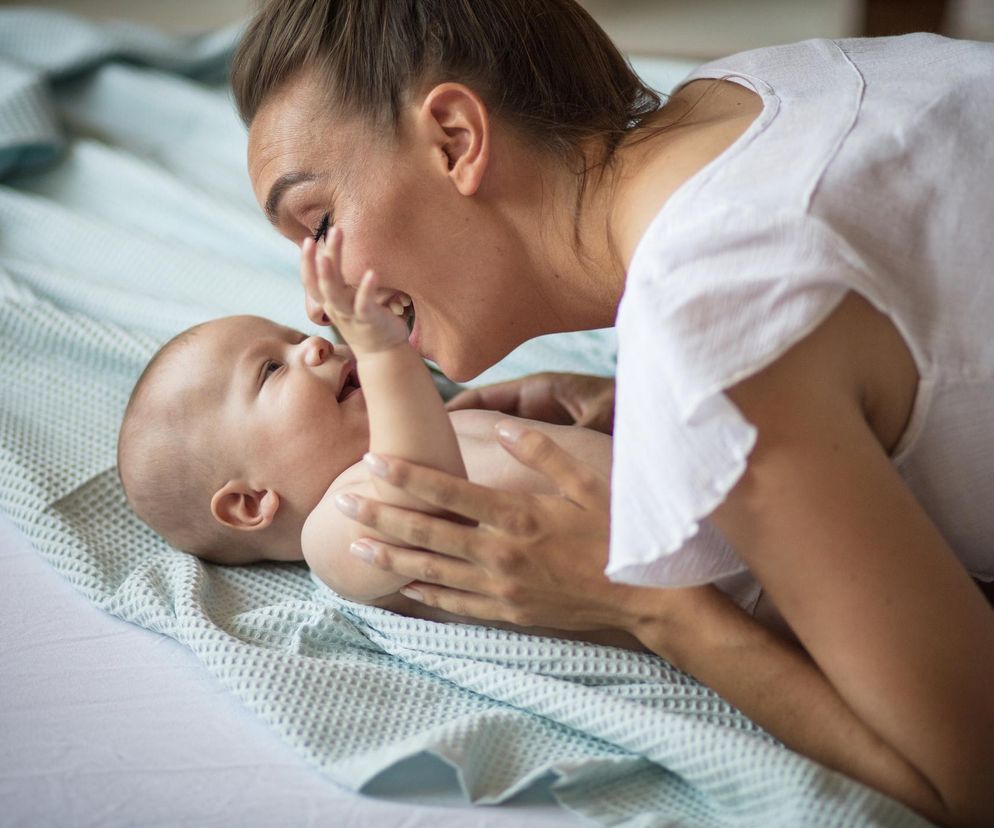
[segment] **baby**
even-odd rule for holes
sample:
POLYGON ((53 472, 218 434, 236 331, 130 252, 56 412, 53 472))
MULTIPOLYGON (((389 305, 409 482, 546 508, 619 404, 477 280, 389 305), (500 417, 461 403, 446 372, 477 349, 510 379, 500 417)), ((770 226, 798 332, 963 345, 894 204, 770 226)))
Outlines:
MULTIPOLYGON (((494 424, 508 415, 482 410, 447 412, 426 367, 408 341, 405 305, 377 289, 375 274, 367 273, 356 291, 346 285, 340 270, 342 234, 334 228, 320 251, 308 241, 302 258, 303 279, 311 295, 323 297, 323 310, 351 347, 337 346, 258 317, 238 316, 209 321, 181 333, 155 354, 135 386, 122 423, 118 447, 118 468, 130 503, 139 517, 177 548, 216 563, 245 564, 263 560, 305 561, 319 578, 344 597, 417 617, 479 623, 427 607, 398 593, 410 580, 379 569, 348 552, 351 542, 377 533, 341 515, 334 497, 352 492, 404 507, 432 511, 426 504, 369 473, 361 458, 368 451, 399 456, 496 488, 554 494, 548 480, 513 460, 494 439, 494 424)), ((586 428, 525 421, 607 476, 611 465, 611 437, 586 428)), ((526 631, 642 649, 634 638, 612 631, 578 633, 530 628, 526 631)))

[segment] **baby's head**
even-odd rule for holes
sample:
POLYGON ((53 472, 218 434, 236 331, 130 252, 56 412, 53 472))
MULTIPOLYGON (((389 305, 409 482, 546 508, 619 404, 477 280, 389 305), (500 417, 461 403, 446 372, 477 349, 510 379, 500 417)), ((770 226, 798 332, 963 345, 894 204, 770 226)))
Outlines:
POLYGON ((151 360, 135 386, 124 415, 118 442, 118 468, 129 502, 140 518, 177 548, 218 563, 239 564, 263 560, 300 560, 300 533, 304 522, 339 473, 359 460, 368 447, 368 421, 363 393, 357 390, 355 363, 348 349, 258 317, 238 316, 214 320, 188 329, 167 343, 151 360))

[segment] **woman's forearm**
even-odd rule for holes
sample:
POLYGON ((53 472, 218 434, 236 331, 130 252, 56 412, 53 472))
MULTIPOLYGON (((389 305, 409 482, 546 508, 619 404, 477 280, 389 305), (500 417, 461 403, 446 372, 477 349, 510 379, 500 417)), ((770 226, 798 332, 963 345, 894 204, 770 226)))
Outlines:
POLYGON ((638 590, 629 629, 644 645, 705 684, 789 748, 900 801, 932 820, 941 821, 944 813, 943 803, 926 779, 854 714, 805 651, 762 627, 718 590, 680 590, 687 598, 677 598, 673 590, 638 590))

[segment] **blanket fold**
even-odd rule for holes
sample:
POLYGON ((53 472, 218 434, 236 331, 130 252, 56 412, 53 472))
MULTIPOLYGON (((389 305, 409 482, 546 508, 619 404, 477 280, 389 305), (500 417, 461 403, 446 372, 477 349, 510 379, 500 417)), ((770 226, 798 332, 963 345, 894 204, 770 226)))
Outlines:
MULTIPOLYGON (((218 568, 172 550, 129 512, 114 467, 117 426, 132 384, 155 349, 176 331, 214 316, 249 311, 304 329, 294 246, 274 234, 256 207, 244 170, 245 133, 219 80, 238 29, 194 37, 169 37, 133 26, 104 26, 37 10, 0 9, 0 440, 0 505, 43 556, 92 602, 107 612, 184 643, 218 680, 333 782, 360 791, 397 762, 432 754, 452 766, 470 802, 499 803, 544 777, 562 805, 603 825, 923 825, 908 809, 786 750, 711 691, 655 656, 468 625, 448 625, 412 619, 342 600, 297 563, 218 568)), ((614 338, 604 331, 544 338, 517 351, 480 382, 551 368, 611 374, 614 338)))

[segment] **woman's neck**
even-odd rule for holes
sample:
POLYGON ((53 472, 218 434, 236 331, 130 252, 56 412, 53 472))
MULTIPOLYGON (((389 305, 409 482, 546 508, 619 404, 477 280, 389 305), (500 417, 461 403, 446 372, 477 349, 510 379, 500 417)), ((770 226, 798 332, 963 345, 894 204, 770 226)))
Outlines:
POLYGON ((626 137, 615 151, 610 164, 603 168, 597 165, 597 148, 588 153, 588 173, 580 211, 576 211, 578 179, 575 173, 565 168, 545 169, 543 209, 536 223, 547 259, 538 270, 557 282, 554 301, 559 318, 570 320, 565 329, 597 328, 613 324, 616 309, 623 293, 628 267, 643 233, 668 196, 685 178, 695 163, 692 148, 697 119, 686 118, 693 107, 682 97, 674 97, 639 130, 626 137))

